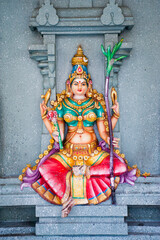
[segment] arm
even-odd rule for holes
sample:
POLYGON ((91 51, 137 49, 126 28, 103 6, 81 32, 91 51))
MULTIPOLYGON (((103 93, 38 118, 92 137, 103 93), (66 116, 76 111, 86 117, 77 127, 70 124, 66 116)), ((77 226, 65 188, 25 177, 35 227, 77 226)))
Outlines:
MULTIPOLYGON (((110 133, 106 132, 106 125, 105 127, 104 122, 103 120, 99 120, 98 122, 97 120, 97 125, 100 136, 109 146, 110 144, 110 139, 109 134, 110 133)), ((113 143, 114 147, 115 147, 119 148, 118 144, 119 140, 118 138, 113 138, 113 143)), ((117 118, 115 121, 115 117, 112 117, 112 122, 113 120, 116 126, 117 120, 117 118)), ((113 128, 114 130, 115 125, 113 128)))
POLYGON ((114 112, 111 118, 112 126, 113 131, 117 123, 119 116, 120 116, 119 111, 119 104, 116 99, 115 102, 113 106, 110 108, 112 108, 114 112))
MULTIPOLYGON (((45 118, 43 117, 45 113, 48 108, 47 107, 44 103, 44 100, 40 105, 41 115, 44 123, 47 129, 51 136, 52 136, 52 133, 54 138, 57 142, 58 140, 58 133, 56 127, 54 127, 52 122, 46 117, 45 118)), ((63 142, 64 136, 64 121, 62 120, 58 120, 59 130, 60 128, 61 138, 63 142)))
POLYGON ((98 120, 97 122, 97 126, 100 136, 104 141, 108 143, 107 141, 109 141, 107 139, 109 138, 109 134, 110 133, 106 132, 106 128, 104 124, 104 120, 98 120))
MULTIPOLYGON (((98 120, 97 123, 98 130, 101 138, 109 145, 110 143, 109 133, 107 132, 106 131, 106 126, 104 124, 104 120, 98 120)), ((113 104, 112 108, 114 112, 114 113, 111 118, 112 126, 113 131, 117 123, 119 116, 119 105, 116 99, 114 106, 113 104)), ((117 138, 113 138, 113 144, 115 147, 119 147, 118 144, 119 139, 117 138)))

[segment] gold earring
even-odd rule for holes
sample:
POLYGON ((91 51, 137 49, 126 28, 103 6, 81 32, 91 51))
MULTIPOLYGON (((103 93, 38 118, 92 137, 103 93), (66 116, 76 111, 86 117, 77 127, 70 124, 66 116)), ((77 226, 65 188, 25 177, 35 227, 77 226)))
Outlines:
POLYGON ((67 97, 71 97, 72 93, 71 95, 71 92, 68 92, 66 93, 67 97))

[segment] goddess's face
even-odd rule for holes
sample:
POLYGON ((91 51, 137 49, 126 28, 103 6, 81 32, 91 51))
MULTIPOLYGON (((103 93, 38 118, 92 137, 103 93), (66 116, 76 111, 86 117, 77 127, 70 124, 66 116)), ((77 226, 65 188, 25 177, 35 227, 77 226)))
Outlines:
POLYGON ((74 95, 85 95, 87 91, 88 86, 87 85, 86 81, 83 79, 75 79, 72 84, 71 88, 74 95))

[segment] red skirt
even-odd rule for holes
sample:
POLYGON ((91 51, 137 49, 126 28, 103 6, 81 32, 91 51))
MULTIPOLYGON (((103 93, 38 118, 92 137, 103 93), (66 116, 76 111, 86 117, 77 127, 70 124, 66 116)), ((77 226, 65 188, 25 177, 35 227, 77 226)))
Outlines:
MULTIPOLYGON (((62 204, 71 194, 75 200, 75 204, 97 204, 109 198, 111 194, 110 183, 110 156, 107 156, 99 165, 90 167, 90 177, 88 180, 85 176, 81 176, 81 178, 76 179, 74 187, 73 186, 74 177, 71 171, 67 170, 59 161, 53 158, 49 158, 39 169, 41 174, 41 178, 33 184, 32 183, 32 188, 42 197, 46 200, 52 203, 57 204, 62 204), (78 196, 72 194, 76 191, 82 192, 85 194, 78 196), (82 184, 82 188, 84 189, 80 189, 82 184)), ((118 158, 114 158, 114 168, 115 184, 115 188, 117 187, 120 179, 119 176, 124 173, 125 173, 127 169, 126 164, 122 163, 118 158)))

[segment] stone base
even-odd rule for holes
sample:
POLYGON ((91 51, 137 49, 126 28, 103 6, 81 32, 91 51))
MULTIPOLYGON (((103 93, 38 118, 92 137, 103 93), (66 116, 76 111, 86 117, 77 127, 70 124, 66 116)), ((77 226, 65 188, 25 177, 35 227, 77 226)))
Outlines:
POLYGON ((139 206, 139 208, 147 207, 151 207, 151 206, 159 211, 160 199, 160 188, 159 190, 160 177, 151 177, 147 178, 139 178, 136 182, 134 187, 127 184, 120 185, 116 191, 116 197, 117 205, 112 205, 110 199, 98 205, 92 205, 74 206, 71 212, 67 218, 60 218, 62 206, 53 205, 45 201, 30 188, 26 188, 22 191, 20 191, 20 184, 18 180, 13 178, 0 179, 0 208, 29 206, 35 207, 36 222, 32 225, 26 225, 21 223, 13 224, 4 223, 0 228, 0 235, 1 239, 21 239, 30 240, 34 239, 57 240, 77 240, 81 239, 88 240, 114 240, 112 239, 120 240, 156 240, 160 239, 160 222, 158 218, 154 219, 142 217, 141 222, 138 222, 138 217, 135 219, 128 219, 128 208, 139 206))

